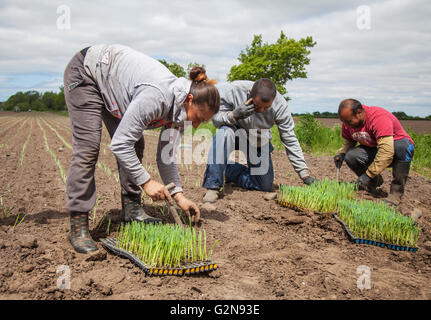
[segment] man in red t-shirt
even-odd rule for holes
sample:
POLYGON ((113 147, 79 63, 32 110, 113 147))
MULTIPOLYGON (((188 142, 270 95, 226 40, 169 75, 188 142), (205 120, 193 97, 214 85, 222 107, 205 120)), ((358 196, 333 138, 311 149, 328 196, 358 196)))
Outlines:
POLYGON ((342 122, 342 136, 345 140, 343 147, 339 150, 334 158, 335 166, 339 169, 345 159, 347 164, 358 176, 357 182, 360 188, 368 191, 374 193, 377 187, 384 183, 380 173, 386 168, 392 166, 393 170, 393 179, 390 189, 390 194, 387 200, 390 204, 398 205, 404 192, 404 188, 408 175, 412 158, 414 154, 414 142, 402 127, 397 118, 391 112, 379 107, 371 107, 363 105, 358 101, 353 99, 346 99, 341 102, 338 111, 339 117, 342 122), (358 142, 360 146, 356 146, 358 142))

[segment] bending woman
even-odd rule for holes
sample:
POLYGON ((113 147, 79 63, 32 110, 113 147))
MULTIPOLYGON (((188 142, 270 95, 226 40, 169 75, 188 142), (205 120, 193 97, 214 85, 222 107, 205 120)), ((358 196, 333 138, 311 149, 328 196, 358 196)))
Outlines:
POLYGON ((175 134, 183 131, 184 121, 191 121, 195 129, 202 122, 210 119, 219 110, 220 96, 212 80, 208 80, 204 68, 193 68, 190 72, 190 80, 176 77, 164 66, 155 59, 122 45, 95 45, 79 51, 67 65, 64 75, 64 90, 66 103, 70 116, 70 122, 72 133, 72 155, 68 171, 66 191, 67 195, 67 209, 70 213, 71 230, 68 237, 76 252, 84 253, 97 250, 97 246, 90 235, 88 225, 88 213, 94 207, 96 199, 96 191, 94 174, 100 148, 103 121, 111 137, 111 149, 116 157, 120 176, 122 205, 121 216, 122 221, 156 222, 161 220, 149 216, 144 212, 141 202, 141 189, 154 200, 175 199, 179 207, 186 212, 194 212, 197 221, 201 215, 197 206, 183 195, 175 158, 175 147, 179 141, 179 134, 175 134), (157 154, 157 164, 163 184, 153 179, 142 165, 144 146, 143 130, 152 129, 162 127, 159 139, 157 154), (169 193, 164 184, 175 182, 175 187, 169 193))

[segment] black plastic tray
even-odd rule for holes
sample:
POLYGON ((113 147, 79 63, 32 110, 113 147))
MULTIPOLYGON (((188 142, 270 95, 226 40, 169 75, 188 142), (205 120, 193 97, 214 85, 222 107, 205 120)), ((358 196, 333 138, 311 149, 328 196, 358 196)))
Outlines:
POLYGON ((116 240, 112 238, 108 238, 104 239, 101 239, 101 242, 104 247, 113 253, 123 257, 127 258, 137 265, 140 268, 148 275, 152 275, 163 276, 172 275, 177 276, 190 275, 209 272, 217 269, 218 267, 217 263, 210 261, 203 261, 192 263, 190 263, 178 268, 169 268, 157 267, 157 268, 148 266, 141 260, 131 253, 123 249, 116 247, 116 240))

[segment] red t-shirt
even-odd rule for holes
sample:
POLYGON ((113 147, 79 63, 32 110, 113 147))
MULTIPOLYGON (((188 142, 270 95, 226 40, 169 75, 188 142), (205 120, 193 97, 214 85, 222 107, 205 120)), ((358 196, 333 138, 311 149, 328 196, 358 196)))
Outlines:
POLYGON ((393 136, 395 141, 407 138, 413 143, 413 141, 403 128, 397 118, 390 112, 380 107, 362 105, 365 111, 365 122, 363 126, 358 128, 353 128, 346 126, 343 122, 342 127, 342 138, 349 140, 354 140, 363 145, 370 147, 377 147, 377 140, 382 137, 387 136, 393 136))

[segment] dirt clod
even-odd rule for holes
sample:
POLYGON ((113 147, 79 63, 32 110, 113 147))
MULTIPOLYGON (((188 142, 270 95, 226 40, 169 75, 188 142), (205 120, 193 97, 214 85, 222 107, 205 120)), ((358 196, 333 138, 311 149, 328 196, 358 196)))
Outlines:
POLYGON ((422 210, 421 210, 417 208, 415 208, 412 213, 411 216, 416 222, 419 218, 423 217, 422 216, 422 210))
POLYGON ((11 277, 14 273, 12 270, 8 269, 4 270, 4 272, 3 270, 2 275, 7 278, 11 277))
POLYGON ((34 266, 32 265, 31 265, 27 264, 29 265, 24 265, 23 267, 23 271, 27 273, 28 273, 34 270, 34 266))
POLYGON ((98 251, 87 253, 88 257, 86 257, 85 261, 89 262, 92 261, 101 261, 106 260, 107 256, 107 255, 106 251, 102 251, 100 250, 98 251))
POLYGON ((306 217, 302 216, 291 216, 283 219, 283 224, 288 225, 295 225, 304 223, 307 220, 306 217))
POLYGON ((37 240, 35 237, 26 235, 23 235, 19 240, 19 244, 21 247, 22 248, 28 248, 32 249, 38 247, 37 240))
POLYGON ((277 193, 273 192, 274 193, 267 193, 264 197, 264 198, 266 201, 275 200, 277 197, 277 193))
POLYGON ((207 211, 208 212, 216 211, 217 208, 215 204, 211 203, 205 203, 201 205, 200 209, 203 210, 207 211))
POLYGON ((431 252, 431 241, 426 241, 423 246, 425 249, 431 252))
POLYGON ((193 286, 190 288, 200 294, 204 293, 198 288, 194 286, 193 286))

